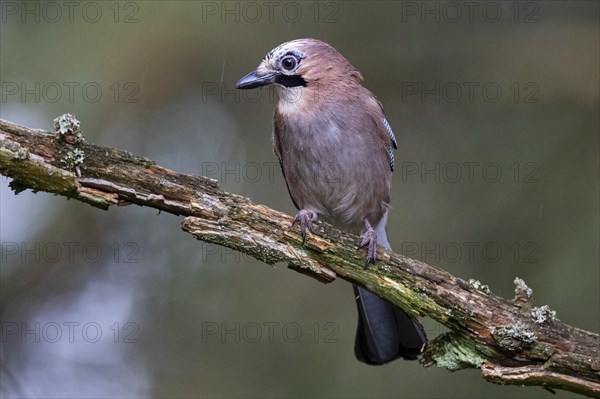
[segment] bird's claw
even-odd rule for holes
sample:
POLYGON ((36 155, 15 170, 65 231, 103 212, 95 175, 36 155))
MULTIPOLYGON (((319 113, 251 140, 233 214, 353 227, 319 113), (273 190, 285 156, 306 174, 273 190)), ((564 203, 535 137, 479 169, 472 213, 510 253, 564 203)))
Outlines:
POLYGON ((314 212, 303 209, 298 212, 295 216, 292 223, 292 227, 298 222, 300 223, 300 227, 302 239, 302 244, 304 245, 306 238, 306 229, 308 228, 309 231, 314 234, 315 230, 313 226, 313 223, 316 218, 316 214, 314 212))
POLYGON ((369 227, 364 234, 361 242, 358 248, 361 248, 367 246, 367 258, 364 267, 365 271, 368 268, 369 264, 374 264, 376 260, 377 239, 377 235, 373 228, 369 227))

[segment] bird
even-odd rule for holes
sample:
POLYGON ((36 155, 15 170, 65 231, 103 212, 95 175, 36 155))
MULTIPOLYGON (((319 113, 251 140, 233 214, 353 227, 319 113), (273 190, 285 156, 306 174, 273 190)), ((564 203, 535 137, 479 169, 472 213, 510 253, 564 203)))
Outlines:
MULTIPOLYGON (((272 146, 278 160, 292 201, 298 211, 293 220, 292 227, 298 223, 304 244, 307 232, 315 233, 314 223, 321 220, 348 232, 363 235, 358 248, 366 247, 365 268, 376 262, 377 245, 391 249, 385 228, 389 212, 392 175, 395 166, 394 151, 399 146, 381 105, 373 93, 362 85, 363 76, 350 62, 331 45, 318 39, 304 38, 286 42, 277 46, 267 53, 255 70, 242 77, 236 84, 237 89, 251 89, 269 85, 275 85, 279 100, 273 114, 272 146)), ((356 359, 370 365, 382 365, 399 358, 414 360, 424 351, 427 339, 421 325, 399 308, 363 288, 353 285, 359 318, 354 349, 356 359)))

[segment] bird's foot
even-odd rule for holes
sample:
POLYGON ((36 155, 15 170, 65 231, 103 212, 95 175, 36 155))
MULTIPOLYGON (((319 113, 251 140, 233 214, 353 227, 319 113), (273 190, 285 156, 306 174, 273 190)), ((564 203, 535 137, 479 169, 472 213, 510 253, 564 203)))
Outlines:
POLYGON ((301 209, 295 216, 292 223, 292 227, 298 222, 300 223, 300 227, 303 246, 306 238, 306 229, 308 228, 309 231, 314 234, 315 232, 313 225, 313 223, 317 218, 316 212, 310 211, 311 210, 301 209))
POLYGON ((367 219, 365 219, 366 230, 363 236, 363 238, 358 248, 361 248, 367 246, 367 257, 364 269, 368 268, 369 264, 374 264, 376 260, 377 240, 377 235, 375 231, 371 226, 367 219))

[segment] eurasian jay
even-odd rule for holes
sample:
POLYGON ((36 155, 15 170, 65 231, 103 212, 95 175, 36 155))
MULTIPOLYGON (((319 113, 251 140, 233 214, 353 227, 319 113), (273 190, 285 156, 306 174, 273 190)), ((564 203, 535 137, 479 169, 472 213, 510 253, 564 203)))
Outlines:
MULTIPOLYGON (((279 101, 273 116, 273 150, 279 161, 292 201, 298 210, 293 223, 299 222, 301 234, 305 240, 307 229, 314 234, 313 222, 319 218, 351 233, 364 233, 360 247, 367 247, 366 267, 376 261, 376 244, 390 248, 385 229, 389 209, 392 173, 394 169, 394 151, 397 147, 397 142, 380 103, 373 94, 362 85, 362 75, 331 45, 315 39, 299 39, 281 44, 268 53, 257 68, 237 82, 237 89, 250 89, 274 83, 279 93, 279 101)), ((427 340, 419 324, 397 307, 362 288, 354 286, 359 315, 359 322, 355 345, 355 353, 358 359, 369 364, 385 364, 397 358, 414 359, 422 352, 427 340)))

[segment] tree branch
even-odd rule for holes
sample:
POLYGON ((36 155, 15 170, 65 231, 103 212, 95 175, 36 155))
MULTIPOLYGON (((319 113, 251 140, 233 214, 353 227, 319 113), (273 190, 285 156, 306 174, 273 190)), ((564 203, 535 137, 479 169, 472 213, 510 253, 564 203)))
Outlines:
POLYGON ((534 307, 531 291, 521 279, 515 279, 515 298, 509 301, 494 295, 487 286, 473 280, 465 281, 439 269, 378 247, 378 263, 363 271, 364 253, 355 250, 359 238, 319 222, 317 235, 310 235, 304 246, 297 230, 289 228, 293 219, 285 214, 252 202, 247 198, 222 191, 215 180, 175 172, 157 165, 151 160, 120 150, 96 146, 85 142, 76 119, 68 114, 55 119, 55 133, 29 129, 0 119, 0 172, 14 180, 9 185, 17 193, 26 189, 49 192, 86 202, 106 210, 112 205, 137 204, 184 216, 182 229, 202 240, 233 248, 270 264, 285 262, 293 269, 326 283, 338 277, 364 287, 400 307, 413 316, 429 316, 452 330, 430 341, 421 361, 426 367, 435 364, 453 371, 466 368, 480 368, 485 379, 500 384, 535 385, 550 389, 562 389, 600 398, 600 340, 598 335, 561 323, 547 306, 534 307))

